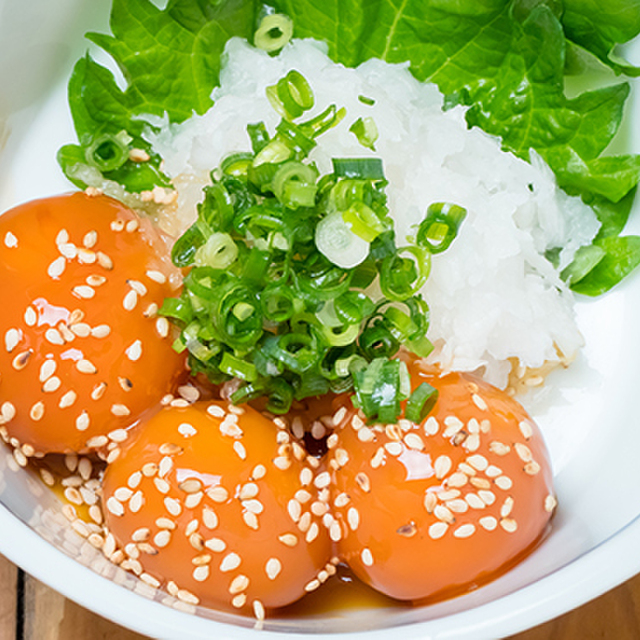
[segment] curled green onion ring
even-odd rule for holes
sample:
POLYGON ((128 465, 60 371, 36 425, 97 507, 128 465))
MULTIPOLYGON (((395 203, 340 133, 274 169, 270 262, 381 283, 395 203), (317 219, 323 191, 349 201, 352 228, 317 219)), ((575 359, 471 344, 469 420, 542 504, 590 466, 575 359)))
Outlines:
POLYGON ((278 51, 284 47, 289 41, 293 34, 293 22, 287 15, 275 13, 265 16, 262 20, 254 36, 254 43, 257 48, 262 49, 270 53, 278 51))
POLYGON ((184 269, 183 290, 178 297, 165 300, 159 312, 181 329, 173 349, 188 352, 191 372, 205 374, 214 385, 235 379, 238 386, 230 399, 236 403, 267 397, 266 409, 277 414, 287 413, 293 401, 324 394, 354 391, 353 402, 370 420, 395 423, 406 400, 406 416, 418 421, 432 408, 436 396, 423 384, 412 393, 407 366, 396 357, 401 347, 423 358, 434 348, 427 336, 430 310, 420 291, 430 273, 432 255, 447 248, 455 236, 466 212, 460 206, 438 203, 428 208, 427 217, 407 246, 398 247, 385 192, 386 182, 381 158, 332 158, 333 171, 323 176, 309 155, 317 148, 319 135, 340 123, 347 112, 333 104, 305 121, 292 121, 314 105, 313 91, 300 73, 293 70, 268 89, 270 99, 283 118, 271 133, 262 121, 247 126, 247 150, 226 155, 218 169, 213 169, 194 223, 176 241, 171 252, 174 264, 184 269))

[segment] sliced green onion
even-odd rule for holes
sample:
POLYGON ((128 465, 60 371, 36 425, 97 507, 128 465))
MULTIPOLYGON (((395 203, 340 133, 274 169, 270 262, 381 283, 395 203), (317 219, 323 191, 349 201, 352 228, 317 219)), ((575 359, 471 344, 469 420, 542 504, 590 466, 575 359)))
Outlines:
POLYGON ((302 127, 283 119, 276 127, 277 134, 276 138, 284 140, 289 149, 299 158, 304 158, 316 147, 317 143, 305 133, 302 127))
POLYGON ((303 164, 297 161, 289 161, 282 165, 278 170, 274 176, 272 182, 273 191, 276 196, 286 207, 294 209, 300 207, 312 207, 315 203, 317 171, 311 166, 303 164))
POLYGON ((266 287, 260 295, 261 304, 263 313, 266 319, 272 322, 281 323, 290 319, 295 312, 294 298, 292 290, 287 285, 275 284, 266 287))
POLYGON ((264 50, 270 53, 276 52, 283 48, 290 40, 293 34, 293 21, 286 15, 277 13, 264 16, 254 36, 254 43, 257 48, 264 50))
POLYGON ((369 180, 381 180, 385 179, 382 160, 379 158, 332 158, 334 172, 337 177, 354 178, 369 180))
POLYGON ((294 391, 290 384, 281 378, 273 378, 270 382, 267 391, 267 395, 268 401, 266 407, 267 411, 276 414, 284 414, 289 411, 293 399, 294 391))
POLYGON ((401 249, 396 255, 385 258, 382 263, 380 270, 380 286, 383 293, 389 300, 404 301, 417 293, 427 280, 431 266, 430 254, 419 247, 408 246, 401 249), (402 253, 410 255, 402 258, 402 253))
POLYGON ((197 223, 195 223, 175 242, 172 248, 171 257, 173 264, 178 267, 185 267, 193 264, 197 251, 206 241, 205 237, 197 223))
POLYGON ((451 244, 458 232, 459 228, 466 216, 467 212, 463 207, 448 203, 434 203, 428 207, 426 216, 420 225, 416 237, 416 242, 419 246, 427 248, 432 254, 440 253, 446 250, 451 244))
POLYGON ((374 151, 375 151, 375 142, 377 141, 379 134, 377 126, 373 118, 369 116, 364 118, 359 118, 353 123, 349 129, 356 137, 361 145, 374 151))
POLYGON ((378 321, 365 329, 359 337, 359 344, 362 351, 365 356, 370 359, 379 358, 391 358, 396 354, 399 348, 400 344, 385 325, 378 321))
POLYGON ((266 95, 274 109, 287 120, 293 120, 299 117, 307 110, 311 109, 314 104, 314 96, 310 86, 302 74, 295 70, 291 70, 274 85, 266 87, 266 95))
POLYGON ((372 106, 375 104, 375 100, 366 96, 362 95, 358 95, 358 100, 362 103, 368 106, 372 106))
POLYGON ((342 212, 342 218, 352 232, 369 244, 386 229, 373 210, 362 202, 354 202, 348 209, 342 212))
POLYGON ((249 166, 252 164, 254 156, 253 154, 241 152, 242 153, 234 153, 227 156, 222 160, 220 168, 226 175, 238 177, 246 176, 249 166))
POLYGON ((270 139, 266 126, 263 121, 258 123, 250 124, 247 125, 247 132, 249 136, 252 148, 254 154, 258 154, 268 143, 270 139))
POLYGON ((230 235, 226 233, 216 232, 211 235, 207 240, 196 252, 194 259, 194 263, 198 266, 209 266, 218 269, 225 269, 236 261, 238 254, 238 248, 230 235))
POLYGON ((405 417, 412 422, 418 424, 422 422, 434 407, 438 398, 438 391, 426 382, 422 382, 411 394, 405 405, 405 417))
POLYGON ((364 261, 369 253, 369 243, 353 232, 344 220, 342 213, 338 211, 323 218, 317 225, 315 235, 315 243, 319 251, 334 264, 345 269, 351 269, 364 261))
POLYGON ((98 169, 102 172, 108 172, 113 171, 123 166, 129 157, 129 144, 132 139, 124 130, 116 135, 108 134, 102 134, 92 141, 85 150, 85 157, 88 165, 98 169))
POLYGON ((182 296, 178 298, 166 298, 158 312, 158 314, 179 322, 186 325, 193 320, 193 310, 188 298, 182 296))
POLYGON ((321 113, 313 118, 299 125, 304 134, 311 138, 317 137, 337 125, 346 115, 345 108, 337 109, 336 105, 331 105, 321 113))
POLYGON ((238 378, 245 381, 252 382, 257 379, 257 374, 256 367, 252 364, 246 361, 236 357, 228 352, 225 352, 219 366, 220 371, 234 378, 238 378))

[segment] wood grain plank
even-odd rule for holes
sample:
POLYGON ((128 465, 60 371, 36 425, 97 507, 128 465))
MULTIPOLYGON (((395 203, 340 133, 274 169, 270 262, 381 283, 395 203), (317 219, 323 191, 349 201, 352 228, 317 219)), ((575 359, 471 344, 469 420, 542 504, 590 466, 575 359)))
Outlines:
POLYGON ((17 615, 17 588, 18 570, 15 566, 2 556, 0 556, 0 639, 12 639, 16 637, 17 615))
POLYGON ((513 636, 510 640, 606 640, 638 640, 640 636, 640 574, 609 592, 575 610, 528 631, 513 636))
POLYGON ((125 629, 89 611, 70 601, 33 578, 28 576, 25 582, 25 613, 24 640, 147 640, 145 637, 125 629))
MULTIPOLYGON (((611 638, 617 640, 637 640, 640 636, 640 575, 593 601, 556 619, 535 628, 513 636, 508 640, 602 640, 611 638)), ((134 633, 98 616, 66 599, 36 580, 27 576, 25 583, 25 631, 23 640, 149 640, 144 636, 134 633)), ((0 555, 0 640, 15 638, 15 625, 17 569, 0 555)))

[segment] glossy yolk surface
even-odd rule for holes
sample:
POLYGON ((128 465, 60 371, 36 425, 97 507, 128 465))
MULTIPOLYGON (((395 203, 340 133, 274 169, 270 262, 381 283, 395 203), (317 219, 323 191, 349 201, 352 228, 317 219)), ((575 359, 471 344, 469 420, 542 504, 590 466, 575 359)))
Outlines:
POLYGON ((0 216, 0 291, 5 304, 0 322, 0 372, 0 435, 26 453, 82 451, 107 445, 113 447, 126 438, 125 430, 169 391, 184 366, 184 358, 171 349, 172 338, 167 320, 156 317, 157 308, 172 291, 167 281, 172 269, 156 250, 157 239, 128 208, 105 196, 92 197, 79 193, 34 201, 18 207, 0 216))
POLYGON ((264 607, 278 607, 293 602, 325 581, 336 569, 330 562, 331 545, 320 516, 326 512, 329 493, 316 474, 317 461, 311 460, 290 433, 248 406, 237 408, 222 401, 197 403, 185 408, 168 407, 143 424, 120 458, 108 467, 104 480, 103 502, 108 529, 129 556, 122 565, 138 573, 147 583, 162 586, 185 603, 253 611, 259 618, 264 607))
POLYGON ((389 596, 405 600, 438 599, 469 590, 504 571, 536 543, 543 534, 555 505, 549 460, 539 430, 520 405, 503 392, 469 375, 451 374, 440 377, 414 364, 411 369, 413 387, 424 380, 440 391, 437 405, 421 426, 405 420, 389 427, 366 426, 353 409, 348 411, 331 440, 328 464, 334 481, 332 499, 337 526, 334 535, 340 555, 363 581, 389 596))

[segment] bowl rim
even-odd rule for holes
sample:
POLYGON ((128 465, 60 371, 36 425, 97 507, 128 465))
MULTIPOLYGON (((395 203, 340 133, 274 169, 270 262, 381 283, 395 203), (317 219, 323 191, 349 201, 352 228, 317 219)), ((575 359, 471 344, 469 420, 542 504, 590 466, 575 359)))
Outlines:
MULTIPOLYGON (((505 637, 539 625, 582 605, 624 582, 640 571, 640 555, 634 553, 640 533, 640 514, 615 533, 591 549, 530 585, 492 601, 454 614, 401 626, 405 640, 434 639, 474 640, 505 637)), ((203 640, 211 637, 256 640, 256 628, 232 627, 228 624, 175 610, 150 600, 100 575, 54 547, 0 503, 0 553, 35 578, 79 605, 124 627, 144 635, 169 640, 203 640), (15 540, 23 540, 21 545, 12 544, 15 540), (51 562, 52 551, 55 555, 55 562, 51 562)), ((361 632, 317 633, 297 633, 266 630, 270 639, 359 640, 388 637, 389 628, 361 632)))

